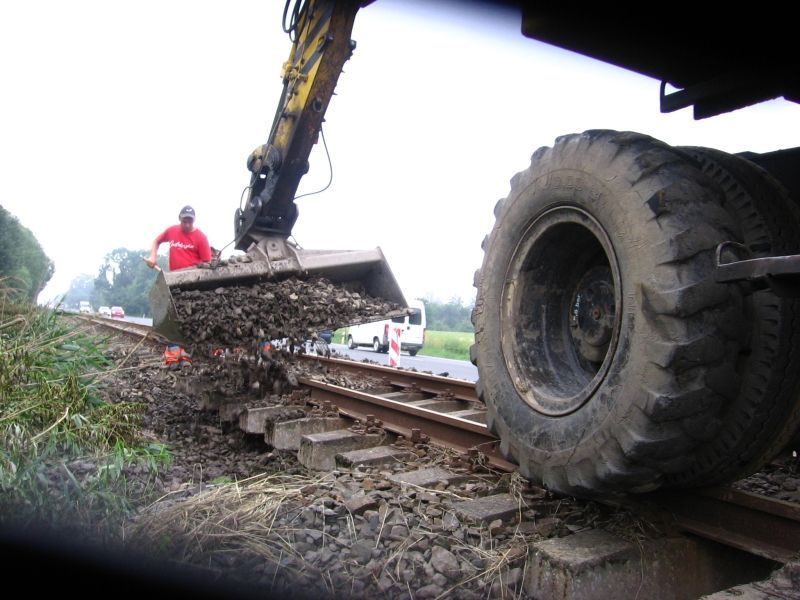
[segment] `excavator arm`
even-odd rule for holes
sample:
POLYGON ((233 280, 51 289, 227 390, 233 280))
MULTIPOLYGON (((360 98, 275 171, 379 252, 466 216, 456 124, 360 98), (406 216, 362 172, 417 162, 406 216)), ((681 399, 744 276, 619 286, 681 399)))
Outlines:
POLYGON ((289 236, 299 213, 293 199, 301 179, 308 170, 308 157, 319 135, 324 116, 343 66, 354 50, 356 44, 350 37, 358 8, 368 3, 350 0, 295 0, 288 27, 286 22, 291 0, 287 0, 284 16, 284 29, 291 36, 293 43, 289 58, 283 66, 283 90, 267 142, 253 151, 246 162, 252 175, 245 207, 237 209, 235 217, 235 240, 237 249, 244 250, 268 236, 289 236))
MULTIPOLYGON (((247 252, 241 259, 211 268, 192 268, 159 274, 151 292, 154 330, 173 341, 184 341, 173 294, 174 290, 203 289, 248 285, 262 281, 275 281, 289 277, 323 277, 336 284, 407 308, 407 302, 380 248, 364 250, 305 250, 288 239, 298 215, 294 199, 301 179, 308 170, 308 157, 319 135, 324 116, 344 64, 350 57, 355 46, 350 36, 357 11, 370 2, 353 0, 287 0, 283 29, 292 36, 293 46, 283 69, 283 89, 267 142, 252 152, 246 163, 251 174, 246 204, 237 210, 235 216, 235 248, 247 252), (290 24, 286 27, 286 18, 292 1, 290 24)), ((411 309, 402 309, 387 316, 406 313, 411 309)))

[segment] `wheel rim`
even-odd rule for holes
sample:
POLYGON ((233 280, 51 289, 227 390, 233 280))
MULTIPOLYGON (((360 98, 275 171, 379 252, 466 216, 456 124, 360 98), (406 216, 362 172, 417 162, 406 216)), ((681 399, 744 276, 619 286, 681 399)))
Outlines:
POLYGON ((586 212, 575 207, 566 206, 553 209, 541 215, 527 227, 510 260, 501 305, 501 343, 506 364, 518 393, 535 410, 551 416, 565 415, 581 407, 601 383, 612 361, 620 331, 621 285, 617 260, 608 236, 598 222, 586 212))

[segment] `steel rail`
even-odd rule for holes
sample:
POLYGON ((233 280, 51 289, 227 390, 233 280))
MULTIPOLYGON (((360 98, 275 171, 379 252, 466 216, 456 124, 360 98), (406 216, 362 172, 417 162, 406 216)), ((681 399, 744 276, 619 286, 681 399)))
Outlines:
POLYGON ((655 504, 672 515, 676 526, 683 530, 720 543, 772 560, 785 563, 797 559, 800 554, 800 505, 766 497, 729 487, 717 486, 710 488, 659 493, 652 498, 655 504))
POLYGON ((122 321, 118 319, 102 317, 93 315, 94 316, 81 315, 75 314, 79 319, 104 327, 122 332, 136 335, 142 337, 148 337, 154 341, 160 343, 168 343, 168 340, 153 330, 151 326, 127 321, 122 321))
MULTIPOLYGON (((656 493, 653 498, 656 505, 671 516, 676 527, 683 531, 778 562, 787 562, 800 556, 800 505, 721 486, 713 488, 656 493)), ((480 429, 485 441, 497 440, 484 425, 384 398, 303 378, 300 383, 312 388, 312 397, 318 401, 329 400, 345 415, 363 420, 369 414, 381 419, 388 430, 408 436, 412 429, 418 429, 430 437, 434 443, 456 449, 463 452, 482 443, 480 439, 470 437, 457 429, 462 423, 472 431, 480 429)), ((489 445, 493 453, 485 452, 491 464, 505 470, 516 470, 517 466, 503 458, 496 443, 489 445)), ((351 362, 347 367, 350 372, 384 373, 393 369, 349 361, 336 360, 335 364, 351 362)), ((402 381, 396 380, 397 384, 411 385, 418 373, 406 373, 402 381)))
POLYGON ((153 331, 149 326, 133 323, 121 321, 114 321, 100 317, 96 317, 91 319, 91 321, 106 327, 128 333, 132 333, 144 336, 148 335, 154 338, 161 338, 161 336, 153 331))
POLYGON ((514 471, 519 467, 503 457, 499 450, 499 441, 483 424, 397 401, 300 376, 298 382, 310 388, 312 400, 319 403, 330 401, 342 413, 352 418, 364 420, 370 415, 382 421, 385 429, 404 436, 411 439, 413 430, 418 430, 429 437, 433 443, 465 453, 474 448, 485 454, 489 464, 505 471, 514 471))
POLYGON ((413 371, 409 371, 386 366, 333 358, 328 358, 311 355, 301 355, 301 359, 307 361, 317 361, 350 373, 364 374, 365 372, 373 376, 385 379, 389 385, 406 388, 413 384, 421 391, 435 395, 451 393, 454 398, 466 401, 483 404, 477 397, 474 382, 413 371))

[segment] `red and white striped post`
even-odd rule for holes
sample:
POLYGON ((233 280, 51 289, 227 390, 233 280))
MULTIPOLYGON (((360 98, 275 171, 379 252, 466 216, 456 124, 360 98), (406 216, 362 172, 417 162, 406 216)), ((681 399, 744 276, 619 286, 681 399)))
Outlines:
POLYGON ((400 336, 401 338, 401 328, 397 327, 390 327, 389 346, 389 366, 397 367, 399 364, 401 345, 400 336))

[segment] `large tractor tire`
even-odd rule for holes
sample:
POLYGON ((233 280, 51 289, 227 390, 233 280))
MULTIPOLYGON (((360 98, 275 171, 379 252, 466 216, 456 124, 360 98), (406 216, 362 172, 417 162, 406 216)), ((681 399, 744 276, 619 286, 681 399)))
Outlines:
POLYGON ((736 447, 748 433, 728 430, 730 408, 740 403, 741 366, 749 347, 748 302, 740 286, 714 282, 715 248, 723 241, 743 241, 737 218, 726 209, 725 192, 689 155, 644 135, 609 131, 590 131, 559 138, 552 148, 542 148, 533 155, 530 167, 512 178, 510 195, 495 207, 496 223, 484 243, 485 257, 476 279, 478 294, 473 315, 476 339, 471 355, 479 370, 478 393, 488 406, 488 425, 501 438, 501 450, 520 465, 521 474, 554 490, 583 496, 649 491, 664 486, 688 486, 708 483, 708 474, 740 457, 736 447), (714 446, 714 451, 698 454, 698 449, 714 446))
MULTIPOLYGON (((747 296, 748 345, 737 367, 742 383, 738 399, 721 416, 723 424, 720 436, 702 445, 695 451, 696 461, 693 469, 673 478, 677 484, 684 480, 707 480, 711 483, 735 479, 754 471, 773 458, 795 437, 795 445, 800 426, 800 298, 781 296, 771 289, 763 289, 747 296), (720 463, 720 454, 727 459, 720 463)), ((739 223, 749 258, 800 254, 800 208, 782 185, 761 168, 746 159, 709 148, 688 147, 680 148, 698 162, 704 172, 722 188, 726 197, 726 206, 739 223)))

